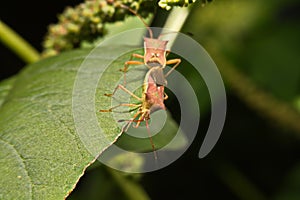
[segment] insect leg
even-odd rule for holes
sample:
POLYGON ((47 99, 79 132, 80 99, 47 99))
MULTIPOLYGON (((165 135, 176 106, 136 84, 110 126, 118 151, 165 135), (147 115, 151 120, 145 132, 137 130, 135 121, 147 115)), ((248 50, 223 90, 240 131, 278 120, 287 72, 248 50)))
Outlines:
POLYGON ((101 112, 111 112, 115 109, 122 106, 131 107, 139 107, 142 105, 140 104, 135 104, 123 103, 118 105, 117 105, 106 110, 98 110, 101 112))
POLYGON ((131 59, 136 58, 144 59, 144 56, 143 56, 139 54, 135 54, 135 53, 131 55, 130 60, 125 62, 124 65, 123 69, 120 69, 120 72, 121 70, 124 74, 124 85, 126 85, 126 73, 128 70, 129 65, 141 65, 145 63, 141 61, 136 61, 131 59))
POLYGON ((139 118, 137 121, 136 125, 134 126, 135 128, 139 127, 140 123, 145 120, 145 116, 147 113, 143 111, 140 111, 141 116, 139 118))
POLYGON ((169 55, 171 51, 170 50, 166 50, 166 57, 169 55))
POLYGON ((165 75, 166 78, 169 74, 171 74, 174 69, 181 63, 181 59, 170 59, 172 60, 168 60, 166 63, 167 65, 170 64, 175 64, 165 75))
POLYGON ((132 123, 133 122, 134 122, 137 117, 141 114, 141 111, 139 111, 128 121, 129 122, 125 124, 122 128, 122 132, 126 132, 132 123))
POLYGON ((168 98, 168 96, 165 92, 164 94, 164 100, 167 100, 168 98))
POLYGON ((144 56, 139 54, 135 54, 135 53, 131 55, 130 60, 125 62, 124 64, 124 68, 119 70, 125 73, 126 73, 128 69, 128 65, 137 65, 144 64, 144 62, 140 61, 131 60, 134 58, 144 59, 144 56))
POLYGON ((104 94, 105 96, 109 96, 109 97, 113 96, 118 89, 122 89, 122 90, 130 95, 136 99, 140 101, 142 101, 142 98, 141 98, 137 96, 133 93, 127 89, 122 85, 119 84, 114 90, 113 93, 109 94, 104 94))

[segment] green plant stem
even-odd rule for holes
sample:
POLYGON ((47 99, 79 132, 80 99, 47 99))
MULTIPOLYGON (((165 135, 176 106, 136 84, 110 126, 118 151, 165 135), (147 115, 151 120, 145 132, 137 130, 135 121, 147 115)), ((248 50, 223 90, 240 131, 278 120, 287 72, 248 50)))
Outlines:
POLYGON ((118 184, 128 199, 133 200, 148 200, 150 199, 147 194, 142 188, 141 186, 130 180, 127 180, 125 176, 120 172, 117 171, 113 169, 107 168, 108 172, 111 174, 114 179, 118 184))
POLYGON ((37 50, 33 47, 27 42, 19 35, 3 22, 0 19, 0 41, 6 46, 10 49, 16 54, 24 61, 27 63, 31 63, 36 61, 39 60, 40 56, 37 50))
POLYGON ((281 101, 257 86, 254 82, 241 72, 227 59, 218 51, 216 47, 214 48, 208 45, 207 48, 217 65, 225 81, 228 85, 231 90, 243 101, 251 108, 256 111, 262 116, 271 121, 272 123, 291 130, 295 133, 298 138, 300 137, 300 113, 290 105, 287 102, 281 101))
POLYGON ((238 198, 238 199, 245 200, 254 200, 252 199, 259 200, 265 200, 266 198, 248 178, 241 172, 231 164, 224 162, 217 164, 215 170, 217 174, 220 179, 238 198))
POLYGON ((183 8, 173 8, 168 17, 164 25, 164 29, 165 28, 171 29, 176 31, 180 31, 183 25, 186 20, 189 13, 189 8, 185 8, 187 7, 183 8))

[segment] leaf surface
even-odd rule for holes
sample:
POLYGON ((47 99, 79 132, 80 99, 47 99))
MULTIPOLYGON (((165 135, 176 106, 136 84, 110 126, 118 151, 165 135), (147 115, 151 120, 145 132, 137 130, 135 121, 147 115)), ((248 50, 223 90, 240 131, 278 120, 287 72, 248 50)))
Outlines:
MULTIPOLYGON (((13 86, 11 81, 1 83, 0 88, 1 103, 0 112, 0 171, 1 175, 0 186, 0 199, 63 199, 72 191, 87 167, 94 162, 98 155, 116 141, 121 131, 120 126, 116 119, 108 117, 113 113, 99 113, 99 109, 103 108, 104 93, 113 89, 117 83, 116 80, 121 80, 123 74, 117 70, 131 54, 125 55, 114 61, 122 52, 129 51, 129 47, 110 46, 102 48, 91 54, 90 50, 73 51, 40 61, 27 67, 16 79, 13 86), (87 113, 95 117, 96 123, 92 125, 101 129, 94 129, 90 127, 90 123, 84 123, 91 119, 87 116, 76 118, 78 113, 87 113), (98 83, 94 86, 93 78, 98 78, 98 83), (76 101, 82 97, 87 97, 86 101, 76 101), (89 138, 88 145, 84 139, 85 135, 89 138), (84 75, 82 80, 79 74, 84 75), (108 63, 109 68, 105 68, 108 63), (84 81, 79 84, 79 80, 84 81), (90 90, 95 87, 95 91, 90 90), (79 130, 84 130, 83 134, 79 130)), ((144 73, 139 72, 141 78, 144 73)))

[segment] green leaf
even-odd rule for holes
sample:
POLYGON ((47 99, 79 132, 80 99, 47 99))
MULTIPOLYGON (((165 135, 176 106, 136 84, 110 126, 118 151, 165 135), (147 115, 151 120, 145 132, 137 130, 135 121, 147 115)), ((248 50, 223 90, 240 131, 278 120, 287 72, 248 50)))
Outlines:
POLYGON ((1 82, 0 83, 0 108, 4 102, 6 97, 13 86, 14 80, 15 82, 15 77, 14 77, 7 79, 1 82))
MULTIPOLYGON (((76 135, 73 123, 71 108, 73 84, 77 69, 87 52, 73 52, 39 62, 29 66, 17 78, 14 85, 5 99, 0 111, 0 127, 1 133, 0 138, 1 160, 0 169, 1 173, 0 190, 1 198, 6 199, 63 199, 73 188, 86 167, 95 159, 84 148, 76 135)), ((10 86, 9 82, 4 82, 2 86, 10 86)), ((2 94, 5 94, 4 89, 2 94)))
MULTIPOLYGON (((6 98, 0 109, 0 162, 0 172, 1 178, 0 199, 63 199, 73 190, 80 177, 84 174, 85 169, 109 146, 116 141, 121 131, 121 127, 117 120, 111 116, 118 113, 101 113, 97 110, 107 108, 105 103, 110 103, 113 98, 104 97, 104 93, 111 92, 118 82, 122 80, 123 73, 117 71, 130 56, 130 54, 126 54, 120 57, 120 52, 129 51, 129 47, 111 46, 97 49, 93 54, 88 50, 74 51, 62 54, 56 57, 49 58, 28 66, 16 79, 13 88, 8 88, 12 81, 0 83, 1 99, 6 98), (103 129, 93 129, 88 125, 89 117, 78 118, 77 114, 86 111, 97 118, 97 125, 103 129), (94 86, 93 78, 100 79, 96 91, 89 90, 94 86), (119 57, 107 69, 103 67, 113 61, 115 57, 119 57), (83 98, 88 97, 87 101, 78 102, 78 97, 83 98), (89 139, 87 144, 85 140, 86 135, 89 139), (79 80, 84 81, 84 84, 79 84, 79 80), (97 95, 91 97, 87 94, 97 95), (81 74, 84 78, 80 79, 81 74), (86 131, 82 134, 81 130, 86 131)), ((138 70, 140 78, 144 75, 144 71, 138 70)), ((171 130, 171 134, 177 133, 171 130)), ((172 121, 173 130, 175 125, 172 121)))

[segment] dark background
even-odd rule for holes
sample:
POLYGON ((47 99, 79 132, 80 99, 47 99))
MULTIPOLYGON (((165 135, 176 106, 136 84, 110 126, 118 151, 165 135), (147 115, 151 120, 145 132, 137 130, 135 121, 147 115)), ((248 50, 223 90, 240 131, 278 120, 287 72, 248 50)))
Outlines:
MULTIPOLYGON (((82 1, 76 0, 48 1, 37 2, 37 1, 30 0, 28 1, 8 1, 2 2, 2 6, 0 8, 0 14, 1 20, 9 26, 16 32, 32 45, 38 50, 41 51, 42 49, 42 42, 47 30, 49 24, 57 22, 57 15, 62 12, 67 5, 72 6, 76 5, 82 1)), ((15 74, 26 64, 0 43, 1 66, 2 64, 0 75, 1 80, 11 76, 15 74)))

